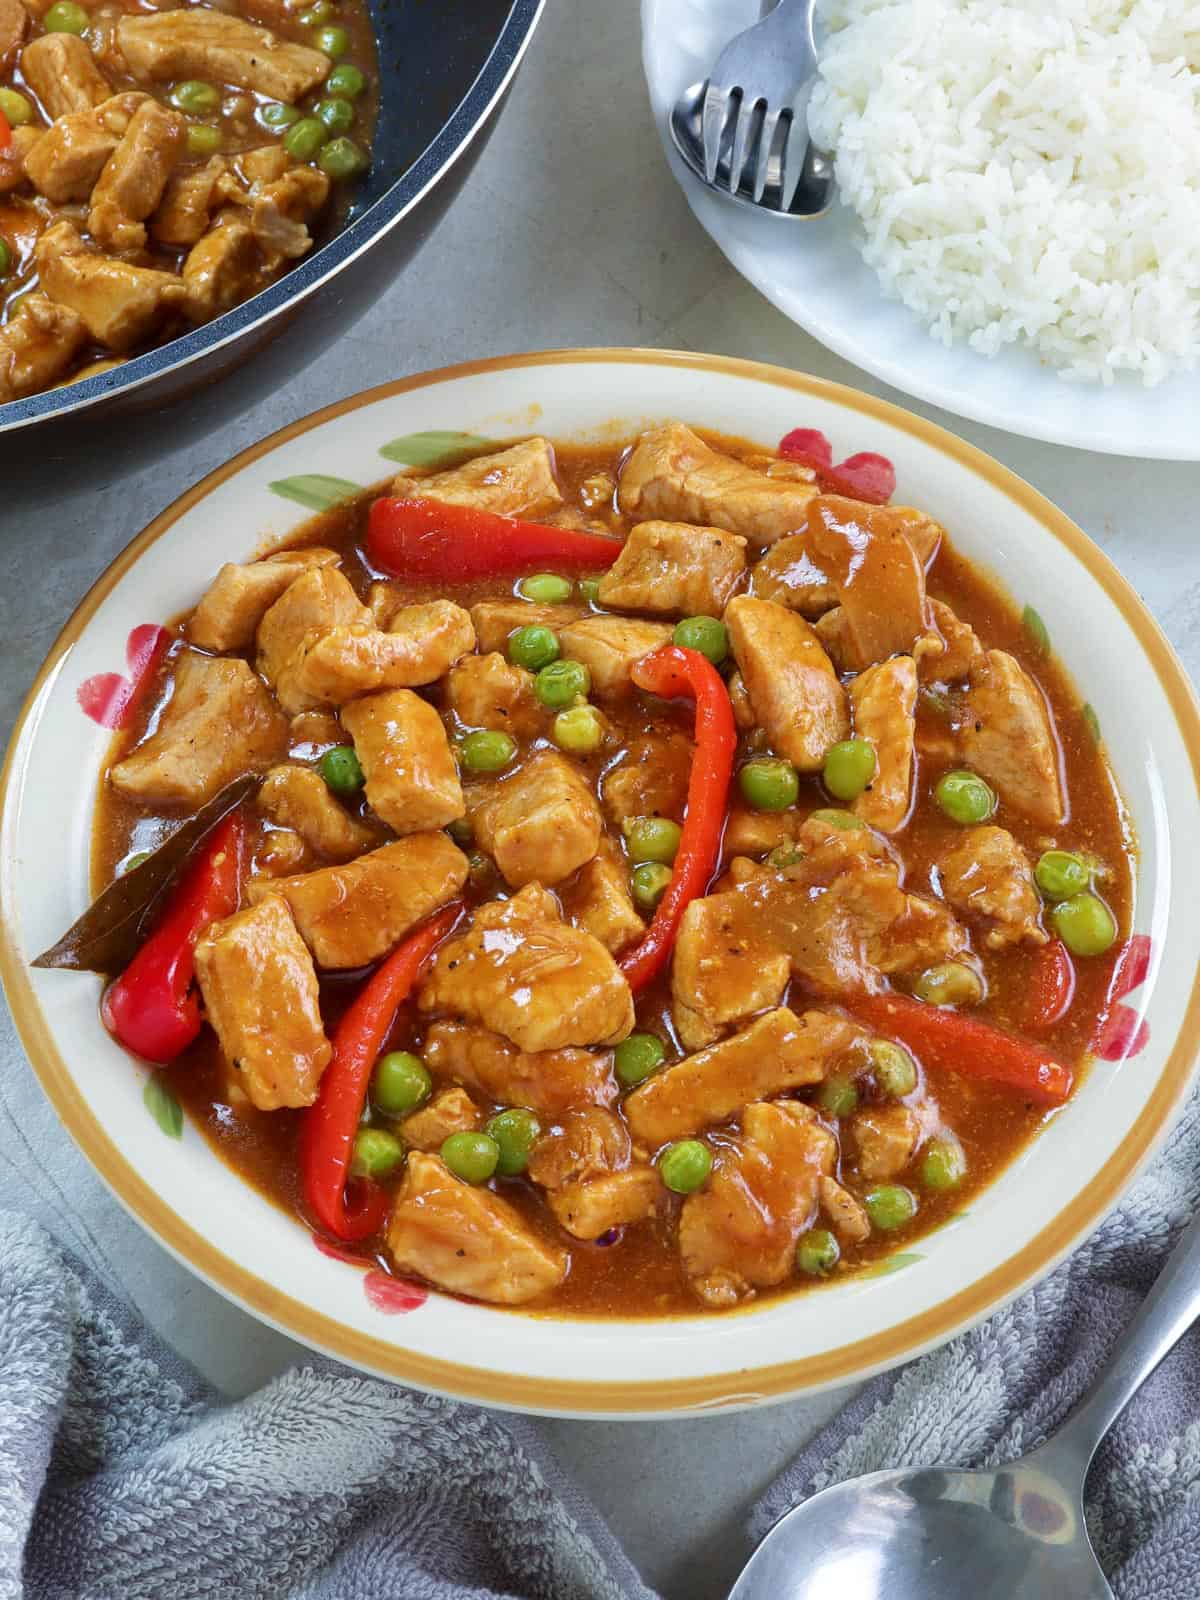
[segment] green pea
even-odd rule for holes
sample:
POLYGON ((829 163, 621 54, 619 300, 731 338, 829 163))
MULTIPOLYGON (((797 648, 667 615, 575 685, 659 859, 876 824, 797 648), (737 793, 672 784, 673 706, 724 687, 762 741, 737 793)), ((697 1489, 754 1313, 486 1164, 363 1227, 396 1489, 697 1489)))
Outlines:
POLYGON ((799 864, 804 858, 803 851, 796 845, 788 843, 778 845, 769 852, 766 858, 768 864, 778 870, 799 864))
POLYGON ((659 1174, 666 1187, 676 1193, 689 1194, 700 1188, 709 1176, 713 1163, 712 1155, 707 1145, 697 1139, 686 1139, 669 1144, 658 1158, 659 1174))
POLYGON ((149 858, 150 851, 140 851, 131 855, 122 862, 119 869, 119 875, 123 876, 134 871, 149 858))
POLYGON ((537 673, 534 685, 535 694, 542 705, 550 709, 559 709, 572 706, 577 701, 586 697, 591 687, 590 671, 583 663, 559 659, 552 662, 537 673))
POLYGON ((840 1257, 840 1248, 834 1235, 826 1229, 813 1229, 802 1235, 797 1244, 796 1260, 799 1271, 812 1276, 827 1276, 837 1264, 840 1257))
POLYGON ((654 1073, 664 1062, 666 1054, 665 1046, 656 1035, 645 1033, 633 1033, 617 1045, 614 1054, 615 1071, 620 1082, 628 1087, 637 1085, 654 1073))
POLYGON ((363 770, 353 747, 348 744, 329 749, 320 759, 318 769, 327 786, 335 793, 346 796, 354 795, 363 787, 365 780, 363 770))
POLYGON ((446 825, 446 831, 454 842, 462 848, 468 848, 474 841, 474 833, 472 824, 466 816, 452 821, 446 825))
POLYGON ((979 975, 970 967, 960 962, 939 963, 920 974, 913 986, 913 993, 918 999, 937 1006, 976 1005, 983 999, 983 986, 979 975))
POLYGON ((269 129, 281 129, 291 127, 301 119, 302 113, 295 105, 273 102, 261 107, 257 114, 261 123, 269 129))
POLYGON ((408 1051, 391 1051, 380 1057, 374 1068, 371 1084, 371 1099, 378 1109, 388 1115, 403 1116, 415 1111, 428 1100, 432 1092, 432 1078, 420 1057, 408 1051))
POLYGON ((907 1050, 891 1041, 883 1039, 876 1039, 871 1042, 870 1051, 875 1077, 880 1089, 886 1094, 896 1098, 902 1098, 913 1092, 917 1084, 917 1070, 915 1062, 907 1050))
POLYGON ((484 893, 489 893, 494 889, 498 875, 494 862, 487 856, 479 852, 473 852, 468 859, 470 881, 476 889, 484 893))
POLYGON ((14 260, 13 252, 8 242, 0 238, 0 278, 9 274, 13 266, 14 260))
POLYGON ((516 751, 516 741, 509 735, 501 731, 485 730, 469 734, 461 741, 460 751, 463 764, 470 772, 487 773, 500 771, 510 763, 516 751))
POLYGON ((1096 956, 1105 953, 1117 938, 1117 925, 1112 913, 1103 900, 1091 892, 1077 894, 1054 905, 1052 919, 1059 935, 1072 953, 1082 957, 1096 956))
POLYGON ((343 180, 351 177, 368 166, 368 158, 359 146, 349 138, 339 137, 333 139, 322 148, 317 158, 318 167, 332 179, 343 180))
POLYGON ((669 864, 674 861, 681 839, 681 827, 670 819, 659 817, 638 817, 626 821, 623 825, 623 832, 631 860, 636 863, 655 862, 669 864))
POLYGON ((318 50, 335 59, 345 54, 349 48, 350 42, 348 32, 341 26, 322 26, 313 33, 313 44, 318 50))
POLYGON ((559 658, 560 648, 555 634, 547 627, 535 624, 519 628, 508 639, 508 657, 512 663, 536 672, 559 658))
POLYGON ((366 78, 359 68, 349 63, 341 63, 332 70, 326 81, 326 88, 332 94, 353 100, 361 96, 366 89, 366 78))
POLYGON ((544 604, 554 604, 569 601, 574 587, 569 580, 556 574, 548 573, 539 573, 525 578, 517 585, 517 593, 528 601, 544 604))
POLYGON ((1066 900, 1089 889, 1091 882, 1091 873, 1086 863, 1079 855, 1061 850, 1049 850, 1041 855, 1035 869, 1035 879, 1039 888, 1045 897, 1052 901, 1066 900))
POLYGON ((298 161, 305 162, 311 160, 328 140, 328 131, 323 123, 314 117, 304 116, 290 126, 284 137, 284 146, 288 154, 298 161))
POLYGON ((857 1107, 859 1098, 857 1087, 852 1077, 843 1073, 830 1075, 823 1081, 817 1094, 817 1104, 830 1117, 835 1119, 845 1117, 853 1113, 857 1107))
POLYGON ((468 1183, 479 1184, 486 1182, 496 1172, 500 1159, 500 1146, 492 1136, 486 1133, 464 1131, 450 1135, 442 1144, 440 1153, 442 1159, 451 1172, 468 1183))
POLYGON ((56 32, 82 35, 90 24, 89 14, 83 7, 72 0, 56 0, 55 4, 51 5, 43 17, 43 26, 46 32, 56 32))
POLYGON ((187 152, 192 155, 207 156, 215 154, 220 148, 222 140, 221 131, 217 128, 203 123, 189 123, 186 135, 187 152))
POLYGON ((393 1134, 383 1129, 363 1126, 355 1136, 352 1150, 351 1173, 356 1176, 378 1179, 385 1177, 403 1162, 406 1153, 404 1143, 393 1134))
POLYGON ((729 654, 729 642, 727 629, 720 620, 704 614, 684 619, 675 628, 673 638, 675 644, 683 648, 694 650, 704 656, 715 666, 719 666, 729 654))
POLYGON ((305 27, 316 27, 329 22, 337 15, 337 9, 331 0, 315 0, 314 4, 301 14, 299 20, 305 27))
POLYGON ((600 580, 595 578, 587 578, 580 580, 578 586, 579 597, 586 603, 593 606, 599 603, 600 580))
POLYGON ((192 116, 209 114, 217 110, 221 103, 221 92, 212 84, 199 80, 185 80, 175 85, 169 96, 171 103, 180 110, 192 116))
POLYGON ((0 87, 0 112, 12 127, 25 126, 33 121, 35 113, 33 104, 26 96, 13 89, 6 87, 0 87))
POLYGON ((588 754, 600 749, 605 737, 605 726, 599 714, 591 705, 583 704, 560 712, 555 718, 551 728, 551 737, 558 746, 569 753, 588 754))
POLYGON ((784 810, 796 803, 799 791, 799 780, 796 768, 786 761, 770 758, 760 758, 742 765, 738 773, 739 788, 748 805, 759 811, 775 812, 784 810))
POLYGON ((865 791, 875 776, 877 769, 877 759, 874 747, 866 740, 850 739, 835 744, 827 753, 823 770, 823 779, 826 789, 836 798, 847 802, 855 799, 865 791))
POLYGON ((525 1170, 533 1145, 542 1130, 536 1114, 525 1108, 510 1108, 493 1117, 486 1125, 486 1133, 496 1142, 499 1152, 496 1170, 503 1176, 516 1176, 525 1170))
POLYGON ((866 825, 861 819, 850 812, 838 809, 823 808, 813 811, 810 815, 810 819, 822 822, 841 831, 852 831, 863 829, 866 825))
POLYGON ((909 1190, 899 1185, 881 1185, 869 1192, 864 1198, 865 1207, 874 1226, 882 1231, 892 1231, 902 1227, 912 1220, 917 1210, 917 1200, 909 1190))
POLYGON ((919 1169, 921 1181, 925 1187, 938 1192, 943 1192, 957 1187, 966 1175, 966 1158, 958 1139, 943 1136, 931 1140, 924 1151, 919 1169))
POLYGON ((315 107, 315 114, 333 134, 344 134, 353 124, 355 117, 355 108, 349 100, 335 97, 320 100, 315 107))
POLYGON ((978 824, 987 820, 996 809, 996 796, 987 783, 975 773, 965 770, 956 770, 943 776, 935 788, 935 800, 940 808, 951 820, 964 825, 978 824))
POLYGON ((637 905, 647 912, 654 911, 671 881, 672 872, 670 867, 656 862, 647 862, 636 866, 631 876, 632 895, 637 905))

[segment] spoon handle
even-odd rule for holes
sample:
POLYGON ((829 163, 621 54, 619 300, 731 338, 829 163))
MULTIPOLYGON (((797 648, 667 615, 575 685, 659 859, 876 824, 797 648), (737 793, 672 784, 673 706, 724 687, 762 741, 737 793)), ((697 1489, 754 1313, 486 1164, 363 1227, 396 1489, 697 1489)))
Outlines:
POLYGON ((1082 1473, 1086 1469, 1097 1447, 1129 1401, 1200 1314, 1200 1212, 1187 1227, 1146 1298, 1116 1346, 1105 1370, 1056 1434, 1043 1447, 1047 1454, 1067 1454, 1082 1473))

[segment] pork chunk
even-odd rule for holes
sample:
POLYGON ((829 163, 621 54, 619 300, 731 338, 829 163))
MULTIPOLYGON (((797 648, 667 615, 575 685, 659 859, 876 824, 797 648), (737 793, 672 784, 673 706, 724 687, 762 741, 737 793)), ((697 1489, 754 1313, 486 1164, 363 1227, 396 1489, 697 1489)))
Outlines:
POLYGON ((810 554, 835 585, 840 608, 840 653, 842 666, 857 671, 896 654, 911 654, 915 660, 943 655, 945 645, 935 626, 926 596, 924 566, 906 530, 905 520, 891 507, 877 507, 833 495, 816 498, 808 509, 807 541, 810 554))
POLYGON ((498 650, 484 655, 465 654, 449 671, 446 681, 446 705, 466 727, 505 731, 520 739, 531 737, 545 727, 545 714, 534 693, 532 672, 510 663, 498 650))
POLYGON ((868 1107, 855 1113, 850 1124, 852 1145, 856 1149, 858 1170, 867 1181, 888 1181, 900 1175, 911 1162, 920 1144, 922 1132, 922 1121, 913 1109, 899 1102, 868 1107))
POLYGON ((569 604, 538 604, 516 599, 490 599, 478 602, 470 608, 470 616, 475 630, 478 648, 481 653, 499 652, 505 654, 509 636, 520 627, 543 624, 557 634, 563 627, 587 614, 585 607, 569 604))
POLYGON ((1060 771, 1060 755, 1048 704, 1036 684, 1010 654, 996 649, 987 651, 983 665, 972 674, 966 698, 966 714, 961 736, 962 752, 968 764, 995 787, 1001 800, 1043 828, 1054 829, 1066 819, 1060 771))
POLYGON ((938 865, 942 891, 948 903, 969 917, 981 918, 988 930, 985 940, 990 949, 1000 949, 1023 942, 1041 946, 1050 938, 1041 923, 1041 902, 1026 852, 1007 830, 992 825, 964 829, 957 843, 941 855, 938 865))
POLYGON ((154 732, 111 769, 110 780, 118 792, 142 802, 197 809, 243 772, 264 770, 280 757, 286 744, 287 728, 263 686, 243 660, 206 657, 189 651, 180 656, 175 667, 173 691, 154 732))
POLYGON ((326 203, 332 182, 323 172, 305 164, 298 164, 273 180, 255 187, 250 199, 250 230, 255 242, 270 259, 293 260, 302 257, 312 246, 312 237, 307 225, 326 203))
POLYGON ((425 1062, 436 1077, 460 1083, 496 1104, 522 1106, 554 1118, 579 1105, 610 1105, 617 1096, 610 1053, 573 1048, 523 1052, 500 1035, 480 1026, 443 1021, 434 1023, 426 1034, 423 1050, 425 1062))
POLYGON ((567 1273, 566 1253, 540 1240, 511 1205, 487 1189, 470 1185, 453 1176, 439 1157, 415 1151, 409 1158, 387 1228, 387 1247, 398 1270, 417 1274, 439 1288, 487 1302, 502 1304, 521 1304, 557 1288, 567 1273))
POLYGON ((248 564, 225 563, 186 623, 186 633, 191 642, 205 650, 220 653, 245 650, 253 644, 260 621, 272 605, 310 567, 336 566, 339 558, 335 551, 319 547, 289 551, 248 564))
POLYGON ((388 632, 381 631, 371 622, 337 624, 326 631, 307 634, 282 669, 275 689, 286 709, 295 711, 323 705, 335 705, 375 691, 413 688, 431 683, 443 675, 452 663, 474 646, 475 638, 467 611, 445 599, 403 608, 394 619, 388 632))
POLYGON ((307 1107, 314 1102, 320 1078, 333 1052, 325 1034, 318 1006, 318 983, 310 954, 298 933, 286 904, 276 896, 268 896, 259 903, 207 927, 194 950, 196 971, 207 1018, 216 1032, 223 1053, 239 1075, 237 1080, 251 1102, 261 1110, 307 1107))
POLYGON ((0 72, 7 73, 14 65, 23 42, 28 24, 28 14, 20 0, 0 0, 0 72))
POLYGON ((342 708, 342 723, 352 739, 366 779, 365 793, 370 806, 396 833, 405 834, 443 826, 465 815, 464 796, 444 726, 434 708, 408 689, 395 689, 365 696, 342 708))
POLYGON ((758 938, 745 938, 738 905, 719 894, 695 899, 686 909, 679 929, 671 970, 672 1012, 681 1042, 687 1050, 700 1050, 721 1037, 729 1027, 767 1008, 780 1005, 790 977, 790 959, 782 948, 774 949, 758 938))
POLYGON ((686 804, 690 771, 694 754, 694 742, 681 729, 637 735, 629 740, 617 764, 606 773, 600 787, 605 813, 618 825, 636 817, 661 816, 681 822, 686 804))
POLYGON ((298 928, 321 969, 346 970, 367 965, 390 951, 419 923, 455 897, 467 879, 468 867, 466 858, 443 832, 426 832, 384 845, 347 863, 265 882, 250 880, 246 897, 255 902, 267 894, 280 895, 288 902, 298 928))
POLYGON ((87 331, 81 318, 67 307, 58 305, 41 293, 33 292, 24 297, 19 308, 0 329, 0 402, 24 397, 51 385, 66 372, 87 340, 87 331))
POLYGON ((427 1105, 403 1119, 400 1129, 405 1145, 411 1150, 438 1152, 447 1138, 456 1133, 477 1131, 484 1124, 484 1115, 464 1089, 455 1087, 442 1090, 435 1094, 427 1105))
POLYGON ((635 909, 630 893, 628 868, 609 853, 603 849, 581 868, 573 881, 560 887, 559 892, 567 919, 596 938, 614 955, 642 936, 646 926, 635 909))
POLYGON ((336 862, 346 861, 361 854, 378 841, 371 830, 351 816, 334 797, 320 775, 311 768, 288 764, 272 768, 260 789, 257 802, 259 810, 279 827, 293 830, 319 855, 336 862))
POLYGON ((740 1137, 720 1144, 707 1185, 686 1199, 680 1216, 679 1241, 684 1268, 698 1297, 711 1308, 728 1307, 750 1297, 754 1290, 781 1284, 793 1269, 795 1246, 816 1215, 819 1178, 832 1172, 837 1150, 832 1135, 815 1120, 810 1108, 794 1103, 748 1105, 740 1137))
MULTIPOLYGON (((99 107, 88 107, 59 117, 25 153, 23 160, 24 171, 39 193, 57 204, 86 201, 135 112, 148 98, 140 92, 129 92, 104 100, 99 107)), ((64 35, 50 35, 46 38, 73 37, 64 35)))
POLYGON ((917 687, 917 669, 911 657, 896 656, 863 671, 851 681, 848 691, 852 712, 855 738, 868 742, 876 752, 877 772, 865 791, 853 803, 852 809, 868 825, 888 834, 897 831, 905 824, 911 806, 915 742, 915 714, 917 687))
POLYGON ((600 582, 598 594, 602 605, 662 615, 701 615, 720 616, 744 571, 746 540, 716 528, 699 528, 680 523, 649 521, 634 526, 614 564, 600 582))
POLYGON ((806 507, 818 492, 812 483, 769 475, 712 449, 682 423, 675 422, 645 431, 623 466, 619 488, 620 509, 628 515, 666 519, 719 528, 745 537, 756 548, 761 549, 804 526, 806 507))
POLYGON ((552 885, 563 881, 597 853, 603 825, 601 813, 589 786, 569 760, 554 751, 542 751, 532 757, 512 776, 501 781, 472 812, 473 830, 482 848, 493 856, 507 883, 518 888, 535 881, 552 885))
POLYGON ((855 1197, 832 1177, 822 1173, 818 1180, 818 1193, 821 1210, 825 1213, 842 1248, 864 1242, 870 1237, 871 1226, 868 1214, 855 1197))
POLYGON ((929 603, 934 623, 945 642, 946 648, 942 655, 926 657, 922 663, 922 681, 955 681, 969 676, 983 665, 984 651, 972 627, 959 618, 950 606, 932 598, 929 603))
POLYGON ((207 232, 213 211, 218 202, 217 185, 228 169, 228 159, 222 155, 216 155, 201 167, 190 166, 174 173, 168 181, 160 203, 150 220, 150 232, 155 241, 166 246, 190 247, 198 243, 207 232))
POLYGON ((222 314, 253 294, 263 281, 263 265, 255 238, 250 228, 243 223, 230 221, 212 229, 191 248, 183 264, 181 275, 187 291, 186 313, 193 323, 202 324, 222 314))
POLYGON ((627 1127, 613 1111, 599 1107, 589 1106, 566 1111, 555 1125, 542 1133, 532 1148, 527 1171, 531 1180, 548 1189, 557 1189, 625 1169, 631 1160, 632 1144, 627 1127))
POLYGON ((837 605, 837 590, 822 569, 817 566, 809 553, 807 535, 801 532, 779 540, 752 568, 749 590, 754 596, 793 609, 812 621, 837 605))
POLYGON ((143 249, 148 235, 143 221, 158 207, 169 177, 186 149, 187 124, 184 116, 150 97, 135 110, 126 131, 108 159, 92 192, 87 228, 101 247, 116 252, 135 252, 143 249))
POLYGON ((260 673, 272 684, 286 710, 296 712, 314 708, 306 704, 288 705, 289 693, 289 676, 311 642, 341 625, 370 624, 370 612, 361 604, 345 575, 333 568, 315 568, 295 579, 263 614, 257 630, 257 666, 260 673))
POLYGON ((468 932, 442 945, 418 996, 422 1012, 446 1014, 491 1027, 528 1052, 620 1042, 633 1029, 634 1007, 628 983, 603 946, 589 935, 562 922, 557 903, 547 890, 529 884, 506 902, 489 902, 478 909, 468 932))
POLYGON ((819 771, 830 747, 848 736, 849 724, 845 693, 819 640, 802 617, 774 603, 749 596, 739 596, 730 601, 725 613, 732 648, 758 723, 763 727, 773 748, 804 772, 819 771))
POLYGON ((547 1201, 551 1211, 561 1226, 575 1238, 594 1241, 614 1228, 633 1225, 653 1215, 664 1199, 663 1185, 654 1167, 642 1165, 565 1186, 548 1194, 547 1201))
POLYGON ((590 671, 593 693, 598 696, 623 694, 632 688, 631 669, 638 658, 671 641, 672 631, 669 625, 611 616, 591 616, 569 624, 559 632, 559 641, 563 658, 581 661, 590 671))
POLYGON ((634 1136, 652 1148, 728 1120, 749 1103, 823 1080, 831 1063, 844 1052, 859 1031, 851 1022, 826 1012, 808 1011, 799 1017, 782 1005, 726 1040, 659 1071, 632 1092, 625 1101, 626 1116, 634 1136))
POLYGON ((533 437, 502 451, 479 456, 454 469, 424 476, 401 473, 394 479, 390 492, 398 497, 430 499, 516 517, 535 518, 563 505, 554 471, 554 454, 548 439, 533 437))
POLYGON ((330 58, 319 51, 279 37, 267 30, 228 13, 198 7, 122 17, 117 27, 117 42, 133 77, 142 83, 194 79, 237 86, 285 103, 295 103, 325 79, 331 67, 330 58))
POLYGON ((22 73, 52 121, 73 113, 86 112, 111 97, 112 87, 97 66, 85 39, 69 33, 52 32, 40 35, 25 47, 21 55, 22 73))
POLYGON ((187 291, 177 275, 130 264, 89 249, 69 222, 59 222, 43 233, 35 250, 42 288, 54 300, 78 314, 94 340, 115 350, 126 351, 146 339, 182 306, 187 291))

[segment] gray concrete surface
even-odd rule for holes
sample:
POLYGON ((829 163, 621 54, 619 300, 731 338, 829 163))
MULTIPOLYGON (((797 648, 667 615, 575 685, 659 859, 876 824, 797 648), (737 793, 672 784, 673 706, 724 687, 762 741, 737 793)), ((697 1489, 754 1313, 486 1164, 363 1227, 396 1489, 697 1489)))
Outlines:
MULTIPOLYGON (((0 734, 6 739, 27 684, 72 607, 110 560, 149 518, 204 473, 252 441, 317 407, 375 382, 456 360, 555 345, 640 344, 705 349, 780 362, 903 400, 796 331, 735 275, 693 222, 660 157, 640 77, 637 0, 553 0, 498 131, 453 211, 417 260, 339 343, 307 368, 298 365, 304 325, 246 372, 162 416, 96 427, 88 439, 55 448, 34 437, 0 444, 0 734)), ((842 1397, 826 1396, 753 1414, 664 1424, 548 1422, 544 1431, 623 1540, 646 1576, 670 1600, 718 1600, 743 1557, 743 1508, 842 1397)), ((21 1205, 35 1171, 53 1196, 38 1211, 128 1290, 163 1334, 228 1393, 243 1393, 302 1353, 198 1284, 130 1221, 68 1148, 48 1106, 24 1110, 0 1166, 0 1205, 21 1205)), ((1024 441, 918 407, 995 454, 1064 506, 1109 551, 1139 588, 1194 671, 1200 663, 1200 570, 1195 555, 1197 468, 1098 457, 1024 441)), ((0 1092, 25 1070, 6 1014, 0 1021, 0 1092)), ((1064 388, 1063 406, 1087 406, 1087 392, 1064 388)))

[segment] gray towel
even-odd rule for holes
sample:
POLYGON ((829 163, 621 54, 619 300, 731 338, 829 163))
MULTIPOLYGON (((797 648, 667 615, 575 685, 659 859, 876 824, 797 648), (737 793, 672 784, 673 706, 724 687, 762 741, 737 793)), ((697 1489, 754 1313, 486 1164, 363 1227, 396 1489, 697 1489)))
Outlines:
MULTIPOLYGON (((237 1403, 225 1404, 84 1267, 65 1257, 42 1229, 21 1216, 0 1212, 0 1600, 538 1600, 654 1600, 593 1510, 563 1477, 522 1420, 430 1398, 316 1360, 237 1403)), ((1059 1421, 1100 1363, 1162 1262, 1171 1238, 1200 1198, 1200 1107, 1194 1102, 1162 1158, 1088 1245, 1041 1287, 951 1346, 872 1384, 809 1446, 757 1507, 750 1532, 757 1537, 798 1498, 841 1477, 887 1465, 994 1462, 1032 1447, 1059 1421)), ((1193 1330, 1114 1431, 1092 1476, 1089 1512, 1094 1539, 1122 1600, 1196 1600, 1200 1585, 1200 1338, 1193 1330)))

